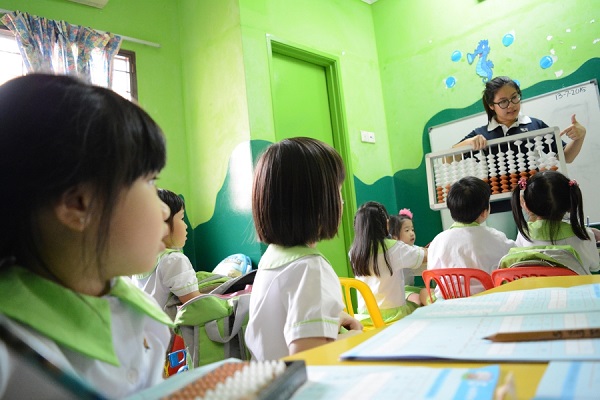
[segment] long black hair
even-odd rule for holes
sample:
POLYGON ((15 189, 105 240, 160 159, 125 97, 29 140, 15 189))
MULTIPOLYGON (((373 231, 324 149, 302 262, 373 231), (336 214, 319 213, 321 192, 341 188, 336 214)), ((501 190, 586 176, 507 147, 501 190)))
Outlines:
POLYGON ((354 229, 355 237, 350 250, 350 260, 355 276, 370 276, 373 272, 376 276, 380 276, 380 272, 378 262, 378 257, 379 249, 383 249, 385 264, 392 275, 393 273, 387 254, 387 248, 385 244, 385 240, 388 236, 388 214, 386 208, 378 202, 370 201, 360 206, 356 213, 354 220, 354 229), (372 273, 369 267, 372 262, 373 269, 372 273))

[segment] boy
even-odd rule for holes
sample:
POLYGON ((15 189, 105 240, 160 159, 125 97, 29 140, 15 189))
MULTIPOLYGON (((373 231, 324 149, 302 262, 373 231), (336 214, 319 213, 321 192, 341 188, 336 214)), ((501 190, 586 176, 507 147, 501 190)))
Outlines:
MULTIPOLYGON (((497 268, 501 258, 508 253, 510 248, 515 246, 515 242, 507 238, 504 233, 493 228, 479 225, 486 220, 490 213, 490 198, 491 190, 488 184, 476 177, 464 177, 452 185, 445 201, 455 222, 449 229, 438 234, 430 244, 428 255, 428 269, 453 268, 478 268, 490 273, 497 268)), ((477 282, 473 281, 471 287, 471 295, 484 291, 482 285, 477 282)), ((441 291, 436 287, 435 292, 436 297, 441 297, 441 291)))

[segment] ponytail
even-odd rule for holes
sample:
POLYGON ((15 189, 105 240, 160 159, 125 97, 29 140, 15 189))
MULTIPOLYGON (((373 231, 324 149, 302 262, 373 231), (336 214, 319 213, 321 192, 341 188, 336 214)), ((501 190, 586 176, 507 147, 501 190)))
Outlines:
POLYGON ((591 240, 587 232, 584 221, 583 208, 583 203, 582 194, 578 184, 575 180, 569 180, 569 188, 570 202, 571 206, 569 211, 570 215, 570 222, 574 234, 579 238, 583 240, 591 240))
POLYGON ((524 197, 527 185, 527 178, 522 177, 512 192, 511 203, 512 214, 518 230, 525 239, 529 241, 530 239, 528 235, 529 231, 528 229, 528 225, 524 217, 521 204, 521 189, 524 197))

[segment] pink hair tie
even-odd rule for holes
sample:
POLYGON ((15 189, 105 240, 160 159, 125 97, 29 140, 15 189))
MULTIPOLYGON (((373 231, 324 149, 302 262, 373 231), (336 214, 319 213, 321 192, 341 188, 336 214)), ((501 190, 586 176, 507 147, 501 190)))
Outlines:
POLYGON ((412 212, 408 209, 404 208, 399 211, 399 215, 404 216, 406 216, 410 218, 411 220, 413 217, 413 216, 412 212))
POLYGON ((573 179, 574 180, 570 180, 569 182, 569 186, 578 186, 578 185, 577 181, 573 179))
POLYGON ((523 177, 519 179, 518 184, 521 190, 525 190, 527 185, 527 179, 524 177, 523 177))

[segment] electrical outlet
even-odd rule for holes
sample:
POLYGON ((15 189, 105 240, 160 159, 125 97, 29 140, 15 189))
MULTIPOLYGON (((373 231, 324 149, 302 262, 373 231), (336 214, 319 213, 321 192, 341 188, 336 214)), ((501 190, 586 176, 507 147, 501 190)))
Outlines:
POLYGON ((361 130, 361 140, 362 142, 371 143, 375 143, 375 133, 373 132, 365 131, 361 130))

